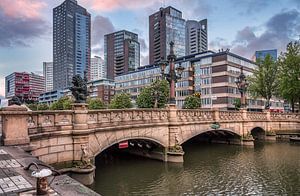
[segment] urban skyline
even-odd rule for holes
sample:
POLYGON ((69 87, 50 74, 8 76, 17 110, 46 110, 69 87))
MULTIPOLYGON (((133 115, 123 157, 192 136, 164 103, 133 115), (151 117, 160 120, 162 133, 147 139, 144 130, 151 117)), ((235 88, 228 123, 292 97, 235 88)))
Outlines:
MULTIPOLYGON (((148 42, 148 27, 148 16, 158 10, 160 7, 169 5, 181 10, 185 18, 196 20, 200 20, 204 18, 208 18, 209 40, 209 49, 229 48, 233 51, 248 58, 257 50, 278 48, 280 53, 285 47, 287 42, 299 38, 295 31, 299 29, 299 2, 291 0, 287 3, 284 1, 268 1, 253 3, 249 1, 240 2, 234 1, 211 2, 209 5, 207 1, 192 1, 188 4, 182 4, 182 1, 165 1, 165 5, 160 1, 136 1, 129 3, 126 1, 105 1, 98 3, 94 1, 80 0, 77 2, 91 12, 92 18, 92 24, 97 25, 92 32, 92 55, 103 55, 103 34, 108 33, 113 30, 125 29, 134 30, 139 34, 141 45, 141 65, 147 64, 148 42), (95 45, 93 38, 100 38, 95 45), (103 29, 96 28, 101 24, 103 29), (286 28, 286 32, 281 30, 286 28), (230 21, 234 18, 235 22, 230 21), (224 10, 219 8, 223 6, 224 10)), ((52 45, 51 30, 52 9, 63 2, 41 1, 33 3, 27 0, 18 1, 10 1, 2 0, 0 4, 1 23, 6 32, 0 39, 0 95, 4 95, 4 76, 16 71, 29 71, 42 70, 42 61, 52 61, 52 45), (22 30, 14 27, 22 22, 30 25, 26 28, 22 30), (28 9, 23 9, 16 16, 14 10, 20 5, 28 9), (17 55, 19 58, 11 58, 12 54, 17 55), (10 24, 6 23, 10 20, 10 24)))

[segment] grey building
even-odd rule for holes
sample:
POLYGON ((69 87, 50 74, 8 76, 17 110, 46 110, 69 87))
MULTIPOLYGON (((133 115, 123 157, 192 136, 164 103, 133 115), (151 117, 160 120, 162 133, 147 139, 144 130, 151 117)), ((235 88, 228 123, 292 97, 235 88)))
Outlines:
POLYGON ((207 51, 208 49, 208 45, 207 26, 207 19, 205 19, 200 21, 190 20, 186 21, 186 55, 196 54, 202 52, 207 51))
POLYGON ((53 62, 43 62, 43 75, 45 79, 45 90, 46 92, 54 90, 53 89, 53 62))
POLYGON ((65 0, 62 4, 57 7, 53 9, 53 78, 54 80, 53 85, 54 89, 62 89, 71 85, 73 75, 80 74, 82 77, 85 70, 89 72, 90 64, 91 42, 91 17, 87 10, 79 5, 78 5, 76 0, 65 0))
POLYGON ((158 63, 162 58, 166 60, 170 49, 169 44, 172 40, 175 44, 174 50, 177 57, 184 56, 185 54, 185 21, 182 17, 182 12, 170 6, 165 8, 162 8, 157 12, 149 16, 149 63, 151 64, 158 63))
POLYGON ((104 40, 104 57, 105 65, 107 68, 107 78, 112 80, 116 76, 127 73, 136 69, 140 66, 140 45, 138 41, 138 35, 132 32, 130 32, 125 30, 120 31, 105 35, 104 40))

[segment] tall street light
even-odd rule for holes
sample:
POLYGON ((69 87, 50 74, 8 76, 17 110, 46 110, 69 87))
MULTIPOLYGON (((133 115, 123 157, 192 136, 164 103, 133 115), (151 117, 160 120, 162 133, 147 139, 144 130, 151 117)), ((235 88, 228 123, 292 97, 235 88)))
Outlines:
POLYGON ((174 53, 174 42, 171 41, 170 44, 170 53, 167 58, 168 60, 169 61, 164 61, 163 57, 162 60, 160 63, 161 73, 164 79, 165 77, 169 83, 170 87, 170 91, 169 104, 176 104, 175 95, 175 84, 176 84, 178 79, 181 79, 181 76, 184 70, 184 67, 181 66, 181 64, 176 68, 176 72, 175 71, 175 64, 176 56, 174 53), (169 74, 168 72, 166 75, 165 70, 168 65, 169 63, 170 65, 169 74), (176 73, 177 72, 177 75, 176 73))
POLYGON ((246 94, 247 88, 249 84, 247 81, 246 77, 243 72, 243 67, 241 67, 241 71, 240 75, 236 78, 235 82, 239 91, 241 95, 241 108, 244 109, 246 108, 246 94))

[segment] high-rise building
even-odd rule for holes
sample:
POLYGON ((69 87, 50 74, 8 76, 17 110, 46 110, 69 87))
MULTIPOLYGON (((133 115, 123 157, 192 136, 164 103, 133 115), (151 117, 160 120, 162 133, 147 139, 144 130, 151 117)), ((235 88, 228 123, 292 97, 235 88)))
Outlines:
POLYGON ((205 19, 200 21, 190 20, 186 21, 186 55, 196 54, 202 52, 207 51, 208 49, 207 27, 207 19, 205 19))
POLYGON ((54 80, 53 85, 54 89, 60 89, 71 86, 72 78, 73 76, 78 74, 83 77, 84 71, 88 71, 88 77, 89 77, 91 42, 91 17, 87 10, 79 5, 78 5, 76 0, 65 0, 62 4, 57 7, 53 9, 53 78, 54 80))
POLYGON ((53 62, 43 62, 43 75, 45 79, 45 90, 46 92, 54 90, 53 89, 53 62))
POLYGON ((127 73, 136 69, 140 66, 140 45, 138 41, 138 35, 134 33, 124 30, 105 35, 104 44, 104 57, 105 65, 107 68, 107 79, 114 79, 114 77, 118 75, 127 73))
POLYGON ((90 75, 90 80, 92 81, 106 78, 107 76, 106 71, 106 67, 104 65, 104 61, 101 57, 95 56, 93 57, 95 58, 91 58, 91 62, 90 75))
POLYGON ((264 50, 256 51, 252 58, 252 60, 256 62, 259 59, 264 60, 267 55, 269 54, 275 62, 277 59, 277 49, 272 49, 270 50, 264 50))
POLYGON ((19 97, 22 101, 38 101, 39 95, 45 91, 44 80, 44 76, 41 76, 33 73, 21 72, 14 72, 6 77, 5 80, 5 95, 7 99, 11 98, 15 96, 19 97))
POLYGON ((174 50, 177 57, 185 56, 185 21, 182 17, 182 12, 170 6, 166 8, 162 8, 157 12, 149 16, 149 60, 150 64, 157 63, 163 59, 166 60, 169 53, 170 48, 169 44, 172 40, 175 43, 174 50))

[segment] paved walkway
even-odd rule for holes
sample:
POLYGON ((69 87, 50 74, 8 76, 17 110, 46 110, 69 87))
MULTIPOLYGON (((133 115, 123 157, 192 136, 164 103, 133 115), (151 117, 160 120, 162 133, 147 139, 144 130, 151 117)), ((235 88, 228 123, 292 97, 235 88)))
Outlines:
MULTIPOLYGON (((31 195, 35 195, 36 178, 31 177, 32 170, 28 171, 24 170, 31 162, 42 163, 42 162, 17 147, 6 147, 0 146, 0 195, 22 195, 26 196, 31 195)), ((100 195, 96 193, 78 182, 66 175, 56 176, 49 190, 50 195, 68 195, 72 196, 81 195, 93 195, 97 196, 100 195)), ((49 181, 51 181, 52 177, 49 177, 49 181)), ((34 169, 34 167, 31 168, 34 169)))

